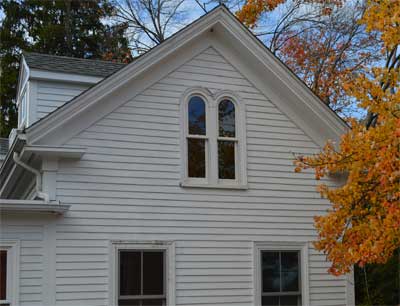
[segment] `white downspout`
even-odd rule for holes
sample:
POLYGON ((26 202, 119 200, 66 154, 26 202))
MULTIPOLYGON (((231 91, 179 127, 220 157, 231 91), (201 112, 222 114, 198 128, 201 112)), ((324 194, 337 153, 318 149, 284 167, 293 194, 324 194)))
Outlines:
POLYGON ((13 157, 14 162, 19 165, 28 171, 33 173, 36 177, 36 192, 38 197, 42 199, 47 203, 49 203, 49 196, 48 194, 43 192, 42 189, 42 177, 40 171, 28 165, 21 161, 21 160, 18 153, 14 152, 13 157))

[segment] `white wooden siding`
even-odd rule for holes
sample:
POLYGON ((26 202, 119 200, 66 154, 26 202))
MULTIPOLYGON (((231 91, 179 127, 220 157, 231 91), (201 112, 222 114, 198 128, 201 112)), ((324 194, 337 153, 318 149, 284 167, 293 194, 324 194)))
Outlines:
MULTIPOLYGON (((253 241, 310 241, 316 238, 312 216, 323 213, 330 206, 315 190, 314 176, 310 173, 294 174, 292 165, 293 153, 311 154, 319 149, 314 142, 215 50, 210 48, 143 92, 72 139, 67 144, 87 147, 87 152, 81 161, 61 161, 57 179, 57 197, 62 203, 71 204, 71 210, 57 223, 56 288, 56 305, 108 306, 108 240, 176 240, 176 305, 253 305, 253 241), (203 86, 213 91, 227 88, 238 93, 246 103, 248 190, 191 189, 178 187, 181 169, 179 127, 179 101, 184 91, 191 86, 203 86)), ((323 256, 315 252, 310 244, 309 259, 310 305, 327 306, 345 305, 346 284, 344 277, 336 278, 327 274, 328 264, 323 256)))
POLYGON ((43 292, 43 271, 44 261, 43 256, 44 245, 43 236, 44 238, 43 224, 40 222, 31 221, 17 217, 2 215, 0 222, 0 240, 18 240, 20 244, 19 273, 20 277, 19 298, 19 306, 42 306, 43 304, 42 296, 43 292))
POLYGON ((57 108, 61 106, 85 90, 91 85, 87 84, 76 83, 58 82, 54 82, 41 80, 37 80, 37 95, 36 93, 37 100, 36 104, 37 110, 37 115, 36 119, 39 120, 40 119, 57 108))

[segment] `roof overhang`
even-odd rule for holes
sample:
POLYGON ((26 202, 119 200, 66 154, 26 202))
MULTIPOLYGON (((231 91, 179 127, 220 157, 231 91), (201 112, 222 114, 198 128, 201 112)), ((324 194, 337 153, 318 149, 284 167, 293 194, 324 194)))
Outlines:
POLYGON ((0 199, 0 213, 26 213, 33 214, 31 213, 52 214, 62 214, 69 210, 70 205, 64 205, 57 202, 45 203, 44 201, 32 200, 18 200, 0 199))
POLYGON ((84 154, 86 150, 80 147, 66 147, 68 146, 62 147, 46 146, 32 145, 25 145, 22 150, 20 154, 20 159, 26 160, 29 155, 34 154, 41 157, 51 157, 63 159, 80 159, 84 154))
POLYGON ((48 158, 53 159, 81 159, 86 150, 80 147, 70 147, 66 146, 62 147, 48 146, 26 145, 25 134, 18 134, 0 170, 0 197, 7 197, 7 194, 18 184, 19 180, 26 170, 19 166, 14 161, 13 156, 14 152, 18 154, 21 161, 29 164, 32 159, 38 157, 43 159, 48 158))
POLYGON ((321 148, 329 138, 337 142, 341 136, 349 127, 327 106, 298 78, 246 28, 224 6, 220 6, 215 9, 171 37, 111 76, 100 82, 49 115, 31 126, 26 131, 29 144, 44 144, 61 145, 103 116, 115 109, 152 84, 163 76, 152 72, 161 65, 166 73, 178 60, 182 61, 187 59, 176 57, 177 50, 184 55, 193 52, 200 37, 204 37, 209 44, 226 51, 232 58, 237 57, 246 58, 245 63, 242 59, 240 69, 246 76, 251 75, 255 76, 251 81, 269 97, 273 102, 278 101, 283 103, 276 106, 293 119, 306 127, 306 132, 321 148))

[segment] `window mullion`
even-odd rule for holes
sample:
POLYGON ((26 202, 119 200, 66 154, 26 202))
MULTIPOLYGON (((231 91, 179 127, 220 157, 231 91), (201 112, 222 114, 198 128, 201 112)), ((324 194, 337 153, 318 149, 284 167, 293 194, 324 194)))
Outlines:
POLYGON ((209 109, 210 111, 208 115, 209 120, 208 121, 209 127, 211 127, 207 130, 207 134, 209 137, 209 163, 208 167, 209 173, 209 184, 218 184, 218 139, 217 141, 218 135, 218 116, 217 109, 216 105, 212 104, 209 109))

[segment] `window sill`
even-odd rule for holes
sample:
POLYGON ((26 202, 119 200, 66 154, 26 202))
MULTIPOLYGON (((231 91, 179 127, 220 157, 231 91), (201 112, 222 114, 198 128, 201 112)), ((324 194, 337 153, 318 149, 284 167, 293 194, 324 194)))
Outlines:
POLYGON ((187 182, 183 181, 185 182, 180 182, 180 187, 185 188, 198 188, 217 189, 228 189, 233 190, 231 189, 238 190, 247 190, 249 189, 247 183, 246 185, 240 184, 215 184, 201 183, 187 182))

